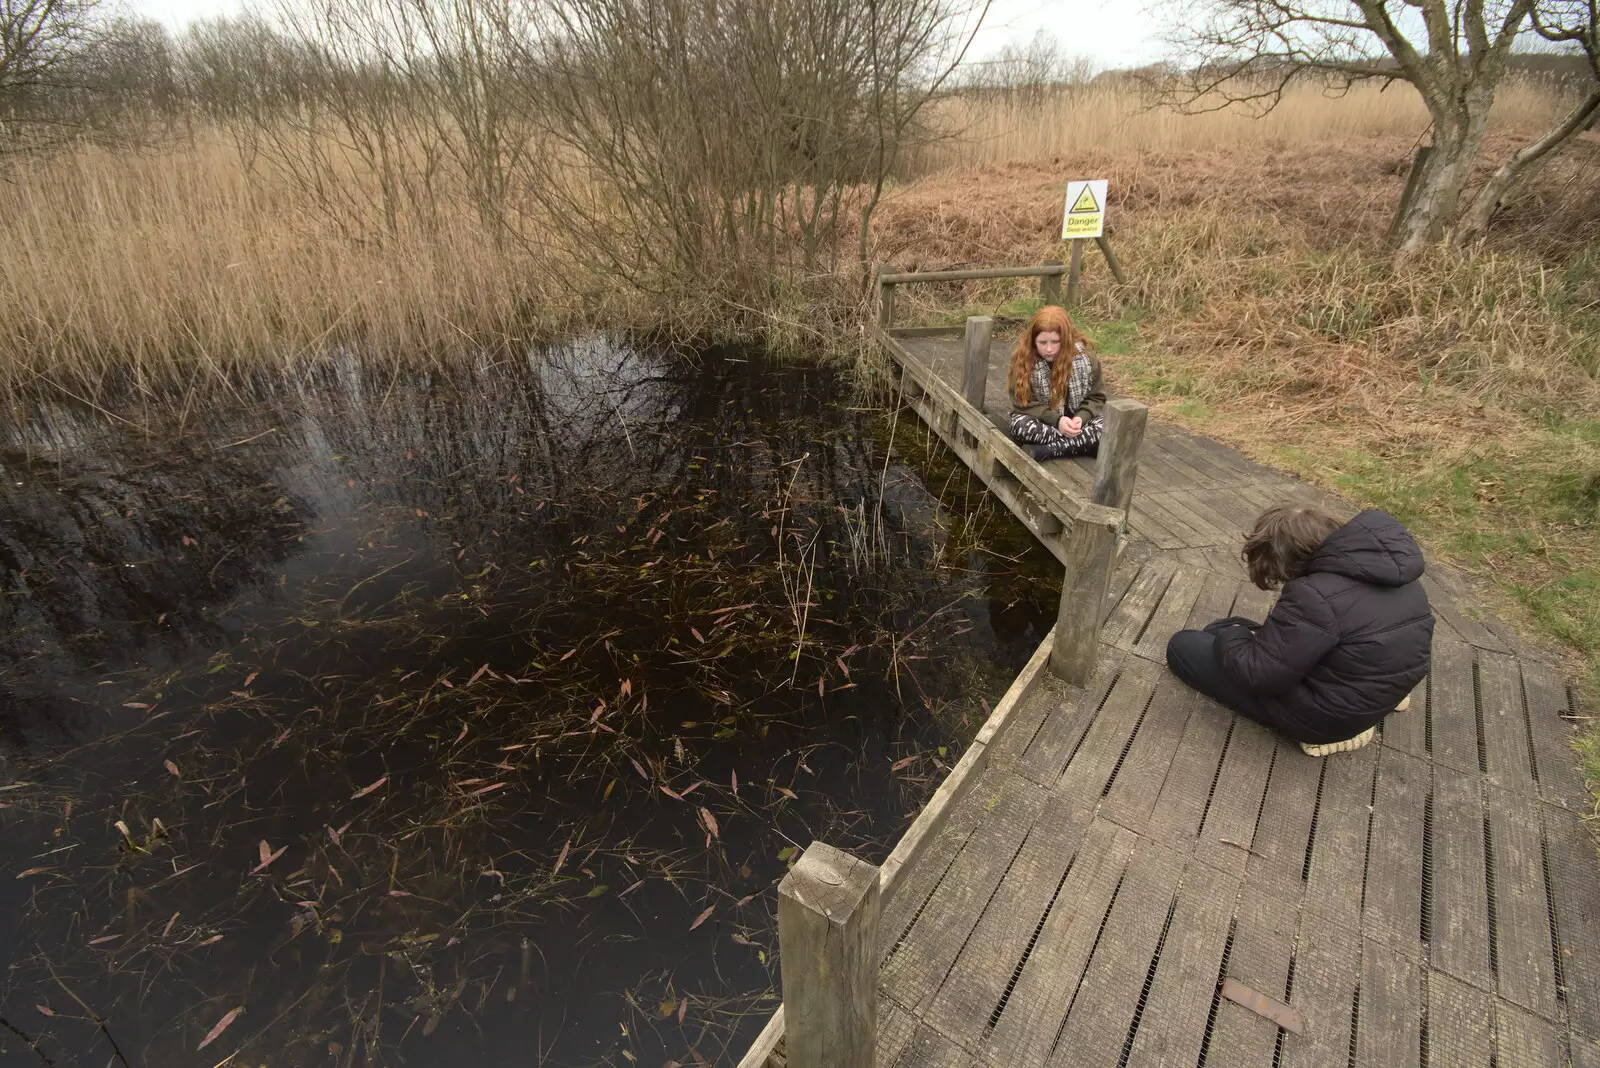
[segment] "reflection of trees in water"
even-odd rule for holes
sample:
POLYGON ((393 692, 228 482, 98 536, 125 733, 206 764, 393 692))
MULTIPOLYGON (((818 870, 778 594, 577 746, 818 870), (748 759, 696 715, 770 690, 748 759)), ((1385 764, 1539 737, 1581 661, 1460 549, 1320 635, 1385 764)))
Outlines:
POLYGON ((108 454, 104 463, 0 449, 0 567, 5 591, 0 604, 0 731, 28 733, 50 719, 38 716, 40 701, 58 713, 68 707, 60 692, 77 674, 172 661, 197 645, 215 644, 223 631, 214 611, 291 552, 307 510, 271 482, 265 468, 241 455, 206 455, 162 448, 137 455, 108 454), (22 709, 32 707, 34 724, 22 721, 22 709))

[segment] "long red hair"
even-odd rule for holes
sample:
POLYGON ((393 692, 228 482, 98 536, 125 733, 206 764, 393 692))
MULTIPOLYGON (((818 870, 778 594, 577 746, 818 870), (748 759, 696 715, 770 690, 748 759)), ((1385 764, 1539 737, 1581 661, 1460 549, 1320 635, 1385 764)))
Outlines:
POLYGON ((1087 343, 1088 339, 1076 329, 1067 312, 1059 306, 1048 305, 1039 309, 1030 320, 1025 331, 1020 335, 1011 357, 1007 377, 1008 386, 1014 400, 1020 408, 1036 403, 1031 394, 1030 374, 1033 360, 1038 358, 1035 347, 1037 336, 1045 332, 1057 332, 1061 341, 1060 354, 1051 366, 1051 403, 1059 407, 1065 399, 1067 384, 1079 343, 1087 343))

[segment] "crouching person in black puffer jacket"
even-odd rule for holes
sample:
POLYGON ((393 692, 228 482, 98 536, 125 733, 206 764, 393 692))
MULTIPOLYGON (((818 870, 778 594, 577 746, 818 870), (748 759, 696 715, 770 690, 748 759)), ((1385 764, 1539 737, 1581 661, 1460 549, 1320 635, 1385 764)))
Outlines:
POLYGON ((1419 580, 1425 570, 1422 552, 1408 531, 1389 513, 1369 509, 1342 525, 1330 514, 1314 506, 1282 504, 1261 514, 1242 552, 1251 579, 1262 590, 1282 585, 1280 598, 1263 624, 1234 616, 1172 635, 1167 652, 1168 667, 1183 681, 1232 710, 1299 741, 1308 755, 1319 756, 1356 749, 1372 739, 1375 727, 1392 711, 1406 711, 1410 692, 1428 673, 1434 619, 1419 580))

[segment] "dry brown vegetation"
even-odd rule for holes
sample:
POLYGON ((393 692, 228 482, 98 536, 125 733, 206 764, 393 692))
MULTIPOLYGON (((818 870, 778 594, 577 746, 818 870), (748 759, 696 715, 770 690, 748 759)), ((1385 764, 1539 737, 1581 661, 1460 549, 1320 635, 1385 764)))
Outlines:
MULTIPOLYGON (((1090 173, 1111 179, 1113 239, 1131 274, 1128 286, 1112 286, 1091 252, 1085 314, 1101 326, 1119 384, 1205 431, 1356 498, 1393 508, 1467 568, 1495 577, 1506 600, 1593 664, 1600 642, 1595 523, 1600 517, 1600 205, 1592 194, 1600 141, 1589 133, 1544 173, 1481 247, 1441 247, 1394 264, 1382 240, 1425 122, 1413 97, 1366 87, 1339 98, 1303 89, 1263 121, 1231 114, 1184 116, 1149 109, 1134 89, 1091 85, 1015 111, 962 97, 941 100, 935 117, 954 136, 920 151, 873 219, 870 258, 923 267, 1035 262, 1057 254, 1061 180, 1090 173)), ((219 127, 141 154, 87 146, 14 164, 0 192, 0 288, 5 300, 0 376, 11 386, 47 380, 78 390, 132 378, 154 393, 169 381, 225 380, 234 369, 310 360, 336 344, 392 358, 436 355, 599 323, 840 342, 840 325, 862 309, 854 264, 742 296, 624 285, 525 216, 510 241, 444 185, 429 218, 389 225, 375 195, 333 214, 219 127)), ((1548 88, 1523 83, 1504 92, 1478 174, 1547 123, 1562 103, 1548 88)), ((964 302, 996 306, 1017 294, 1000 288, 923 294, 930 315, 964 302)))

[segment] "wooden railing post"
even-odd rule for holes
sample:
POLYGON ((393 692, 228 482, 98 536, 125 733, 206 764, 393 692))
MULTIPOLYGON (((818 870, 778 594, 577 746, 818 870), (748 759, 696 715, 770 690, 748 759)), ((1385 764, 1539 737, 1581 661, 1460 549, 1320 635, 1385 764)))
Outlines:
POLYGON ((1082 507, 1065 538, 1067 555, 1059 610, 1050 662, 1052 671, 1070 685, 1085 685, 1093 674, 1105 602, 1116 561, 1123 517, 1120 511, 1090 502, 1082 507))
POLYGON ((823 843, 814 841, 779 885, 778 919, 788 1068, 874 1068, 878 966, 879 868, 823 843))
POLYGON ((1104 413, 1104 427, 1099 444, 1096 474, 1091 496, 1092 502, 1126 513, 1131 502, 1138 468, 1139 455, 1147 424, 1148 407, 1130 398, 1116 398, 1107 404, 1104 413))
POLYGON ((891 264, 886 264, 878 270, 877 294, 878 298, 878 325, 880 329, 887 330, 891 327, 893 321, 895 288, 894 284, 883 282, 884 276, 899 273, 899 269, 891 264))
MULTIPOLYGON (((1061 305, 1062 288, 1061 275, 1059 274, 1044 275, 1040 277, 1040 297, 1043 305, 1061 305)), ((1064 264, 1059 260, 1046 260, 1045 267, 1060 267, 1064 264)))
POLYGON ((993 318, 988 316, 967 317, 965 333, 965 351, 962 392, 963 397, 981 412, 984 406, 993 328, 993 318))
POLYGON ((1067 307, 1074 307, 1078 305, 1083 252, 1083 239, 1073 239, 1071 243, 1066 298, 1067 307))

